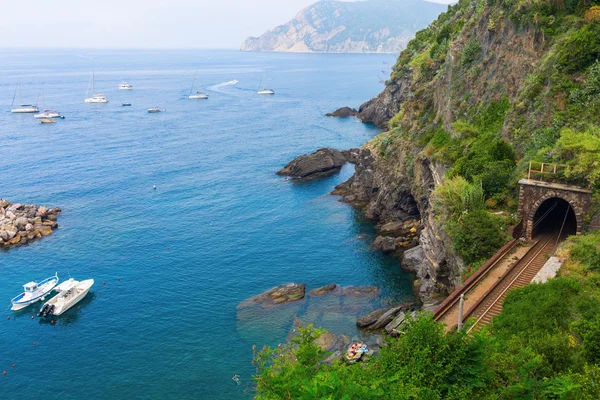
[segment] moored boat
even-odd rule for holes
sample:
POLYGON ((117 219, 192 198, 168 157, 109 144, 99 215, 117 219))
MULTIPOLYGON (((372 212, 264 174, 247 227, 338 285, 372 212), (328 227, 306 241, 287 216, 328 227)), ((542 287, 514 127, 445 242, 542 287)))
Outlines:
POLYGON ((60 112, 52 110, 45 110, 42 112, 34 115, 34 118, 38 119, 53 118, 60 118, 61 116, 60 112))
POLYGON ((124 81, 120 84, 119 85, 119 89, 122 90, 132 90, 133 88, 133 86, 124 81))
POLYGON ((159 107, 152 107, 147 110, 148 113, 158 113, 162 111, 159 107))
POLYGON ((93 71, 90 83, 88 84, 88 88, 86 92, 86 97, 84 100, 85 103, 108 103, 108 100, 104 94, 93 94, 95 91, 95 76, 94 71, 93 71), (90 90, 91 88, 92 97, 88 97, 89 92, 90 94, 90 90))
POLYGON ((188 99, 208 99, 208 95, 206 93, 202 92, 196 90, 196 91, 197 92, 193 93, 196 87, 197 82, 198 78, 197 71, 196 72, 190 92, 188 96, 188 99))
MULTIPOLYGON (((11 112, 14 113, 38 113, 39 111, 37 104, 35 105, 23 104, 22 101, 22 97, 20 81, 19 81, 13 97, 13 99, 11 107, 11 112), (19 107, 14 108, 14 102, 16 97, 17 89, 19 93, 19 107)), ((39 94, 38 96, 38 101, 39 99, 39 94)))
POLYGON ((40 119, 40 123, 45 124, 49 124, 58 122, 55 119, 51 118, 42 118, 44 119, 40 119))
POLYGON ((20 310, 37 301, 44 298, 58 283, 59 279, 56 273, 55 276, 44 279, 38 283, 34 282, 30 282, 24 285, 24 292, 12 299, 12 310, 20 310))
POLYGON ((41 307, 38 316, 45 316, 52 315, 59 316, 83 299, 87 294, 94 283, 93 278, 79 282, 71 278, 55 288, 60 293, 48 301, 41 307))

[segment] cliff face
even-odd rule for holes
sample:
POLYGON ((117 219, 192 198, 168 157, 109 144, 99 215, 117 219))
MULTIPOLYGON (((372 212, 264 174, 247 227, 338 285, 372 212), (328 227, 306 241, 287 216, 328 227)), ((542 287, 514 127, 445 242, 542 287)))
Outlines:
POLYGON ((294 19, 258 37, 250 37, 241 46, 240 51, 301 52, 364 53, 396 53, 403 49, 418 30, 424 27, 445 10, 446 6, 421 0, 373 0, 350 2, 331 1, 327 0, 318 2, 299 12, 294 19))
MULTIPOLYGON (((581 56, 579 70, 572 67, 567 43, 575 36, 600 29, 591 24, 585 25, 582 16, 589 2, 583 1, 567 5, 563 1, 550 5, 519 2, 514 8, 506 2, 491 0, 461 0, 419 34, 402 53, 383 92, 360 107, 358 118, 390 129, 365 145, 357 162, 355 175, 337 190, 349 201, 363 207, 367 216, 377 220, 382 224, 417 216, 421 224, 418 247, 405 253, 403 266, 417 273, 416 288, 424 303, 440 300, 462 282, 465 264, 453 249, 453 243, 443 223, 443 215, 437 215, 433 205, 432 192, 444 179, 447 171, 453 168, 453 175, 469 169, 469 157, 476 158, 472 146, 478 140, 500 141, 515 150, 524 163, 537 157, 556 143, 562 129, 600 122, 600 117, 582 107, 580 113, 567 114, 566 98, 585 81, 597 51, 600 55, 600 36, 590 36, 586 39, 599 46, 582 45, 583 51, 594 54, 581 56), (457 159, 464 163, 457 168, 457 159), (562 61, 564 68, 557 67, 562 61)), ((488 197, 510 209, 514 194, 508 182, 502 194, 488 197)), ((476 168, 486 170, 485 162, 476 168)), ((513 180, 518 178, 519 170, 515 170, 513 180)))

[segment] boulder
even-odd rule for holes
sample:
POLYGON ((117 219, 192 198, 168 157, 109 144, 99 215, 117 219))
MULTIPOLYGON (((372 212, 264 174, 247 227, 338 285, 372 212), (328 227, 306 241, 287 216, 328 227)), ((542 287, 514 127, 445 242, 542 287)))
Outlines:
POLYGON ((336 289, 338 285, 334 284, 330 284, 322 287, 311 290, 309 293, 312 296, 319 296, 332 291, 336 289))
POLYGON ((16 216, 14 212, 10 210, 6 211, 6 212, 5 216, 11 220, 15 220, 16 218, 16 216))
POLYGON ((52 233, 52 229, 51 227, 46 225, 41 225, 39 229, 40 234, 44 236, 50 235, 52 233))
POLYGON ((19 217, 15 219, 14 225, 18 227, 18 228, 22 228, 26 226, 29 223, 27 218, 25 217, 19 217))
POLYGON ((5 208, 9 207, 12 203, 9 202, 9 201, 2 199, 0 199, 0 208, 5 208))
POLYGON ((44 215, 49 212, 49 208, 44 206, 40 206, 37 210, 37 213, 41 215, 44 215))
POLYGON ((358 114, 358 110, 348 107, 342 107, 331 113, 328 113, 324 116, 331 117, 344 117, 357 116, 358 114))
POLYGON ((301 300, 305 297, 305 292, 306 284, 288 283, 288 284, 275 287, 243 301, 237 307, 238 310, 250 307, 256 305, 266 308, 279 304, 301 300))
POLYGON ((33 231, 33 225, 31 223, 27 223, 25 227, 25 229, 28 233, 29 232, 33 231))
POLYGON ((377 236, 371 246, 372 249, 384 251, 382 252, 386 253, 393 253, 397 247, 395 238, 386 236, 377 236))
POLYGON ((356 324, 360 328, 366 328, 376 322, 385 312, 389 310, 388 308, 380 308, 358 319, 356 324))
POLYGON ((423 251, 421 246, 417 246, 404 252, 401 263, 402 267, 410 271, 418 271, 423 261, 424 257, 423 251))
POLYGON ((281 170, 276 173, 279 175, 285 175, 296 179, 307 180, 328 176, 338 172, 347 161, 341 151, 329 148, 322 148, 311 154, 299 156, 288 164, 281 170))
POLYGON ((9 237, 7 231, 3 230, 0 230, 0 239, 2 239, 4 241, 8 241, 9 239, 9 237))

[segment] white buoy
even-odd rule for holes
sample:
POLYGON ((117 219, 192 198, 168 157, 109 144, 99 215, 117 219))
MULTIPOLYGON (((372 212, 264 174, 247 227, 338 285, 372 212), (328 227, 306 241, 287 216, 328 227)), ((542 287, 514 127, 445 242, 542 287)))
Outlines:
POLYGON ((156 185, 153 185, 153 189, 156 190, 156 185))

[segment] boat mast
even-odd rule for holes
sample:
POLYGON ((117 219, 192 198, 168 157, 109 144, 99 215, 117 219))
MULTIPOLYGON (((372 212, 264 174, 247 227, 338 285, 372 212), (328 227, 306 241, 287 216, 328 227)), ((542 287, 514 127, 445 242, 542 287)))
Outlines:
POLYGON ((19 83, 15 89, 15 92, 13 96, 12 104, 11 105, 11 110, 14 106, 14 101, 16 97, 17 89, 18 91, 19 83))
POLYGON ((22 106, 23 102, 22 104, 22 95, 20 81, 19 79, 18 87, 19 87, 20 100, 19 104, 20 102, 20 106, 22 106))
POLYGON ((196 70, 194 78, 191 89, 190 90, 190 95, 192 95, 194 87, 195 87, 195 85, 197 78, 197 70, 196 70))

